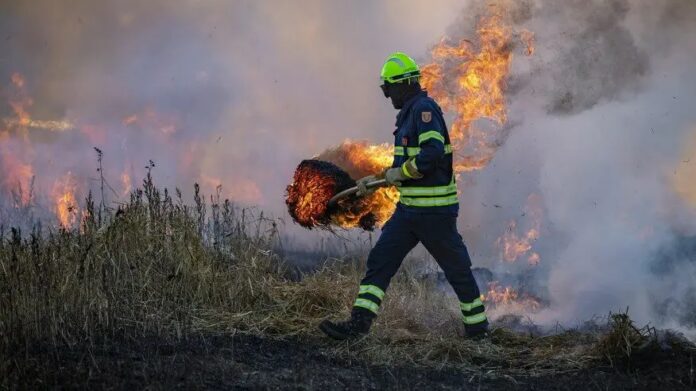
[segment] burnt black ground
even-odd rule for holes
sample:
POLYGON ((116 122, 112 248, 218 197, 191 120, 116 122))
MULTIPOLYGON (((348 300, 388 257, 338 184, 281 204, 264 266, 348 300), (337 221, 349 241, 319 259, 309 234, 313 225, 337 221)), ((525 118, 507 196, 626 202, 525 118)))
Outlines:
POLYGON ((49 344, 19 349, 14 357, 3 357, 2 364, 3 377, 0 388, 19 389, 73 388, 104 389, 318 389, 411 389, 504 390, 671 389, 694 389, 693 374, 688 368, 663 365, 658 360, 639 371, 625 373, 609 368, 601 368, 545 377, 510 377, 503 374, 485 374, 473 369, 433 369, 406 365, 393 367, 366 365, 357 359, 337 358, 328 353, 333 343, 322 339, 279 339, 242 334, 232 335, 202 335, 175 342, 154 337, 135 340, 112 338, 109 342, 95 344, 91 347, 54 347, 49 344))

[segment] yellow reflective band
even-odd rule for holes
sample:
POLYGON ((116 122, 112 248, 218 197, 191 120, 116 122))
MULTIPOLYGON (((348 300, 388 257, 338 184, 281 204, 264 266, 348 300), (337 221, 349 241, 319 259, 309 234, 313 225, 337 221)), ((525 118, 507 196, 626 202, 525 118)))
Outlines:
POLYGON ((460 307, 462 311, 470 311, 475 308, 482 306, 483 306, 483 304, 480 298, 476 299, 470 303, 466 303, 462 302, 460 303, 460 307))
POLYGON ((407 163, 407 165, 410 161, 410 165, 412 169, 413 167, 414 172, 420 175, 417 165, 416 160, 415 158, 411 158, 407 163))
POLYGON ((407 177, 412 179, 413 177, 409 172, 406 166, 408 163, 408 161, 403 164, 402 163, 401 169, 402 173, 407 177))
POLYGON ((385 292, 380 288, 376 286, 372 285, 361 285, 359 289, 359 294, 368 293, 373 295, 381 300, 382 300, 385 294, 385 292))
POLYGON ((418 140, 419 145, 430 139, 435 139, 443 143, 444 145, 445 141, 445 140, 444 136, 437 131, 433 130, 422 133, 422 134, 419 135, 418 140))
POLYGON ((452 205, 458 203, 458 199, 456 194, 444 197, 431 197, 421 198, 401 197, 399 202, 406 206, 423 207, 431 207, 452 205))
POLYGON ((487 320, 485 313, 481 313, 471 316, 463 316, 463 322, 468 325, 472 325, 476 324, 481 323, 487 320))
POLYGON ((452 193, 456 193, 457 189, 456 183, 444 186, 420 187, 399 187, 398 190, 402 196, 413 196, 441 196, 448 195, 452 193))
MULTIPOLYGON (((416 156, 420 153, 421 149, 420 147, 412 147, 394 146, 394 156, 403 156, 405 155, 411 157, 416 156)), ((445 148, 445 154, 451 154, 453 151, 451 144, 446 144, 444 150, 445 148)))
POLYGON ((376 314, 379 308, 379 306, 375 303, 367 299, 357 298, 354 307, 359 307, 367 309, 376 314))
POLYGON ((413 179, 419 179, 423 177, 423 176, 418 170, 415 157, 411 157, 401 166, 402 170, 406 177, 413 179))

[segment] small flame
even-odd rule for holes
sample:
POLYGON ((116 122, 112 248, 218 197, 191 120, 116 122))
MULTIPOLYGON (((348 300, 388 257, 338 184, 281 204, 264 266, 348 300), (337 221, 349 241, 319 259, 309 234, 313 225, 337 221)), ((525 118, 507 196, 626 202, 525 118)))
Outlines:
POLYGON ((523 42, 526 47, 525 54, 529 56, 533 55, 535 51, 535 33, 528 30, 521 30, 519 33, 520 40, 523 42))
POLYGON ((55 212, 61 227, 67 229, 75 228, 79 220, 80 212, 75 194, 77 187, 76 182, 72 174, 69 172, 64 176, 55 182, 53 189, 54 198, 55 212))
POLYGON ((15 196, 15 207, 26 206, 31 202, 32 194, 32 184, 34 177, 34 170, 31 164, 25 163, 12 153, 4 148, 0 145, 0 165, 5 173, 0 182, 1 187, 9 190, 13 192, 15 196))
POLYGON ((135 124, 138 120, 138 116, 134 114, 126 117, 122 120, 122 124, 125 126, 129 126, 135 124))
POLYGON ((52 132, 64 132, 75 128, 75 126, 72 122, 65 120, 35 120, 28 117, 23 118, 8 118, 2 119, 6 126, 11 127, 23 127, 35 129, 46 130, 52 132))
POLYGON ((528 218, 530 228, 521 234, 518 233, 517 221, 513 220, 509 222, 504 234, 496 240, 496 246, 500 249, 501 255, 501 259, 507 262, 514 262, 525 256, 529 265, 534 266, 538 265, 541 260, 540 255, 532 250, 534 242, 539 238, 543 210, 540 196, 536 194, 531 194, 528 198, 524 211, 524 215, 528 218))
POLYGON ((120 177, 121 181, 122 188, 121 195, 123 197, 128 197, 130 194, 132 190, 132 185, 133 185, 131 177, 127 169, 122 172, 122 173, 120 177))
POLYGON ((8 103, 14 113, 15 117, 7 118, 3 118, 2 121, 7 128, 15 128, 25 130, 28 128, 46 130, 54 132, 63 132, 75 128, 75 126, 72 122, 65 120, 38 120, 32 119, 28 111, 34 102, 25 89, 26 85, 25 77, 18 73, 14 73, 11 77, 11 83, 12 91, 9 97, 8 103))
POLYGON ((179 127, 179 121, 177 116, 172 114, 167 114, 161 113, 151 108, 147 108, 142 112, 129 115, 122 119, 122 124, 125 126, 140 126, 147 129, 153 129, 165 135, 170 135, 176 132, 179 127))
POLYGON ((11 83, 14 88, 14 92, 9 100, 9 104, 13 110, 17 118, 16 122, 18 127, 25 127, 32 121, 27 109, 33 105, 33 100, 28 95, 25 89, 25 78, 19 73, 14 73, 11 77, 11 83))
POLYGON ((527 294, 521 294, 510 286, 503 286, 497 281, 493 281, 488 284, 488 289, 487 293, 481 295, 481 299, 486 303, 488 307, 501 313, 528 313, 538 311, 542 306, 541 301, 537 298, 527 294))

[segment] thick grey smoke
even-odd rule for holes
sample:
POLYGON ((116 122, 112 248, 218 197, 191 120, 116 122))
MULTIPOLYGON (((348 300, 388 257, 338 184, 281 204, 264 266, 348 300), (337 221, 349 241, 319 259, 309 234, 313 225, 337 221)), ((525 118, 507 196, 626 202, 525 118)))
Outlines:
MULTIPOLYGON (((533 246, 543 259, 535 274, 552 307, 532 317, 541 322, 572 322, 627 309, 638 321, 664 325, 694 327, 695 255, 692 244, 696 241, 696 209, 675 193, 675 180, 691 163, 682 147, 696 130, 696 116, 693 112, 696 88, 693 71, 696 67, 696 2, 684 1, 657 2, 614 0, 610 1, 532 1, 512 3, 509 16, 516 28, 534 31, 537 45, 533 59, 516 59, 511 80, 510 111, 512 127, 509 138, 489 167, 471 178, 473 185, 464 190, 463 198, 471 201, 466 211, 476 245, 491 242, 507 218, 528 223, 523 207, 529 193, 539 193, 544 201, 544 217, 540 236, 533 246)), ((491 266, 517 273, 528 271, 526 265, 493 262, 491 266)), ((479 254, 484 259, 495 259, 495 252, 479 254)))
POLYGON ((639 48, 625 23, 631 8, 627 0, 613 0, 609 1, 593 1, 545 2, 537 7, 540 20, 549 20, 554 22, 540 26, 538 38, 544 45, 551 44, 554 52, 552 57, 544 59, 545 77, 547 83, 544 87, 549 89, 547 108, 551 114, 569 114, 578 113, 591 108, 603 101, 614 100, 637 91, 644 77, 649 71, 649 58, 643 49, 639 48))

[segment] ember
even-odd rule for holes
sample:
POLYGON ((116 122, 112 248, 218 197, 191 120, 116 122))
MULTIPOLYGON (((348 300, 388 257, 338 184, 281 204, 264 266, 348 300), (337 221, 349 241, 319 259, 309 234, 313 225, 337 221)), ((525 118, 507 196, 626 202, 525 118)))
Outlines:
POLYGON ((376 192, 366 197, 358 197, 352 196, 340 201, 334 206, 330 208, 328 204, 330 199, 339 192, 351 187, 355 186, 355 181, 343 170, 333 163, 320 160, 313 159, 302 161, 295 171, 293 182, 287 187, 286 202, 290 215, 297 223, 306 228, 318 227, 328 229, 333 225, 344 228, 359 227, 370 232, 378 224, 383 223, 386 219, 376 205, 381 204, 386 204, 393 206, 395 202, 389 195, 388 189, 380 189, 376 192))
POLYGON ((289 213, 294 220, 303 227, 310 228, 318 226, 327 226, 330 222, 328 211, 328 201, 339 192, 356 184, 347 173, 332 163, 319 160, 304 160, 298 166, 295 172, 293 181, 287 188, 286 202, 289 213))

